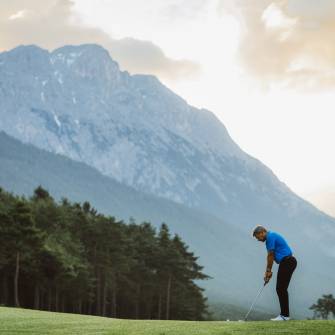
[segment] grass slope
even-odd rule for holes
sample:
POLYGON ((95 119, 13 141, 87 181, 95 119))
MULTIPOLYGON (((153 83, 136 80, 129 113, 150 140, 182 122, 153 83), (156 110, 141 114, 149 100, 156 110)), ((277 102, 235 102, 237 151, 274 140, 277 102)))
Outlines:
POLYGON ((248 334, 252 335, 263 334, 271 335, 272 334, 301 334, 330 335, 335 333, 335 321, 293 321, 280 323, 268 322, 219 322, 215 321, 201 322, 173 321, 150 321, 124 320, 82 315, 57 313, 24 309, 0 307, 0 334, 4 335, 11 334, 31 334, 35 335, 60 334, 64 335, 69 334, 73 335, 78 334, 84 335, 89 334, 132 335, 207 335, 211 334, 220 335, 224 335, 237 334, 241 335, 248 334))

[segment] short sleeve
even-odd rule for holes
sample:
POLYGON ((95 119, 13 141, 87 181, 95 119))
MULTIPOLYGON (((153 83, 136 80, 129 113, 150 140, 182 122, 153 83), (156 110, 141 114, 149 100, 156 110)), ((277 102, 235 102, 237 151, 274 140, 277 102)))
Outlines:
POLYGON ((269 234, 269 236, 267 236, 266 243, 266 247, 268 251, 274 251, 275 249, 275 239, 276 239, 274 235, 273 234, 269 234))

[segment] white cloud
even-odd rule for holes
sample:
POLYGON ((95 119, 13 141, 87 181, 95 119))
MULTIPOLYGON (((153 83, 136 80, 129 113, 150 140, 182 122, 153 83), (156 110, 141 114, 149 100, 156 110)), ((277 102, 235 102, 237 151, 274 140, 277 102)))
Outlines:
POLYGON ((145 73, 157 75, 162 78, 171 79, 175 80, 181 77, 197 75, 201 69, 199 65, 194 62, 184 59, 173 59, 167 56, 159 46, 149 41, 141 40, 133 38, 121 39, 111 38, 111 34, 108 34, 99 28, 92 26, 85 25, 74 10, 74 2, 67 0, 32 0, 24 3, 26 8, 22 8, 22 1, 14 0, 9 3, 0 2, 0 50, 8 50, 20 44, 35 44, 48 49, 54 49, 66 44, 97 43, 102 45, 110 51, 111 55, 121 66, 121 68, 126 69, 133 73, 145 73))
POLYGON ((283 12, 276 4, 272 3, 264 10, 261 17, 264 23, 267 28, 280 29, 288 29, 293 28, 297 21, 296 19, 292 19, 285 15, 283 12))
POLYGON ((11 15, 10 15, 8 19, 10 20, 14 20, 19 19, 24 17, 27 12, 26 10, 21 10, 16 13, 11 15))
POLYGON ((275 82, 289 85, 299 89, 317 90, 335 87, 335 45, 332 40, 335 33, 335 2, 331 0, 258 0, 253 1, 247 0, 221 0, 221 10, 227 10, 237 18, 243 28, 243 33, 239 49, 239 56, 243 65, 253 76, 270 85, 275 82))

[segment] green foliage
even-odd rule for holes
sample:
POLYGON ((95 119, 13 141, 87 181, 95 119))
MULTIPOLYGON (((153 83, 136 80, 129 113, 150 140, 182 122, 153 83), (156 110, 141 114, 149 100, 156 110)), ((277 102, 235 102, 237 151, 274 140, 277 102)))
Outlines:
POLYGON ((167 225, 163 224, 158 233, 149 222, 138 224, 132 218, 129 224, 117 220, 113 217, 100 214, 87 201, 83 203, 72 203, 64 197, 58 204, 43 186, 38 186, 29 199, 19 198, 0 189, 0 279, 3 284, 0 288, 0 303, 6 305, 19 305, 28 308, 126 318, 202 320, 207 314, 206 300, 203 295, 203 291, 194 281, 209 278, 202 272, 203 268, 197 262, 197 258, 179 236, 171 236, 167 225), (12 296, 12 288, 15 284, 15 296, 12 296))
POLYGON ((314 304, 309 308, 314 311, 314 318, 318 318, 327 319, 331 313, 335 319, 335 299, 332 294, 328 294, 330 295, 323 295, 322 298, 319 298, 316 304, 314 304))

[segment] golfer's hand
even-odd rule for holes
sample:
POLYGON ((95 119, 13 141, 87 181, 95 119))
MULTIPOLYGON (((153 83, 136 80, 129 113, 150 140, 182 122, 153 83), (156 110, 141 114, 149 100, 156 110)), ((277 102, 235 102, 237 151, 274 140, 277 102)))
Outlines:
POLYGON ((267 284, 270 280, 272 276, 272 272, 270 271, 266 271, 268 272, 265 272, 264 278, 264 282, 267 284))

